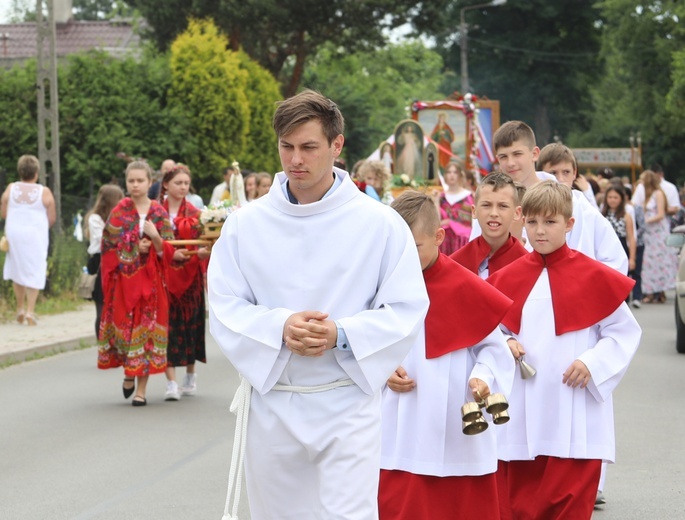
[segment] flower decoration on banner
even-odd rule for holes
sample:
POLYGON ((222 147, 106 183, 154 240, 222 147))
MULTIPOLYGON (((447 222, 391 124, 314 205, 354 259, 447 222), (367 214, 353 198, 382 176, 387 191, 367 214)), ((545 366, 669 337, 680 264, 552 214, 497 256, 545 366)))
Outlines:
POLYGON ((476 104, 478 101, 478 97, 470 93, 468 93, 458 99, 462 106, 461 108, 464 114, 469 118, 474 117, 477 113, 477 109, 476 104))
POLYGON ((238 206, 234 205, 230 199, 226 199, 204 207, 200 215, 200 220, 203 225, 209 223, 223 223, 233 211, 237 210, 238 206))
POLYGON ((475 171, 479 171, 478 165, 480 164, 480 152, 479 150, 481 141, 477 126, 478 115, 479 111, 477 105, 479 98, 469 92, 457 99, 461 104, 461 108, 467 119, 469 141, 467 142, 469 161, 475 171))
POLYGON ((409 175, 405 174, 401 174, 399 175, 393 175, 391 182, 391 187, 417 187, 416 181, 412 179, 409 175))
POLYGON ((414 102, 411 107, 411 108, 413 112, 417 112, 424 109, 428 107, 428 104, 424 102, 418 101, 414 101, 414 102))
POLYGON ((412 179, 409 175, 405 174, 394 174, 391 179, 387 188, 391 189, 404 188, 412 188, 416 189, 432 185, 432 181, 424 179, 412 179))

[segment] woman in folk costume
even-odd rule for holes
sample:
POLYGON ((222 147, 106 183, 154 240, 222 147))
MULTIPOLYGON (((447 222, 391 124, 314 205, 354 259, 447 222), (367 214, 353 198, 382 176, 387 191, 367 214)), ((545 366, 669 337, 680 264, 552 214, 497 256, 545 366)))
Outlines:
POLYGON ((98 369, 124 367, 123 395, 126 399, 134 393, 133 406, 146 406, 145 392, 149 375, 165 372, 168 326, 168 302, 163 270, 162 255, 164 240, 173 239, 173 234, 167 213, 159 203, 148 198, 147 191, 151 184, 152 170, 144 161, 133 161, 126 168, 126 185, 129 197, 125 198, 112 210, 103 233, 101 266, 104 306, 99 335, 98 369))
POLYGON ((441 224, 445 232, 445 239, 440 246, 440 250, 443 254, 450 255, 468 243, 472 228, 472 208, 474 204, 473 193, 466 188, 466 180, 462 168, 455 162, 450 162, 444 175, 445 183, 445 190, 439 197, 439 209, 441 217, 441 224))
MULTIPOLYGON (((169 339, 167 351, 167 365, 166 374, 168 382, 165 401, 178 401, 182 395, 195 395, 196 388, 195 361, 206 363, 205 344, 205 322, 204 279, 200 261, 209 258, 210 252, 206 246, 191 254, 190 250, 197 249, 196 245, 176 250, 167 242, 164 247, 164 257, 166 265, 166 278, 169 296, 169 339), (184 381, 180 389, 176 381, 175 366, 186 366, 186 372, 184 381)), ((164 209, 168 212, 175 238, 181 240, 198 239, 204 230, 200 220, 200 211, 185 200, 191 184, 191 174, 186 165, 179 164, 162 178, 161 196, 164 209)))

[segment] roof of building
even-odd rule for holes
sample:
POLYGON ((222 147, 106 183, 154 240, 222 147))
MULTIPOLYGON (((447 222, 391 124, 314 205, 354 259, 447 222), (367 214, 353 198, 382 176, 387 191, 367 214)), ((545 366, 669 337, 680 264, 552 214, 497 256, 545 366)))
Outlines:
MULTIPOLYGON (((77 21, 71 20, 63 24, 56 24, 56 53, 58 57, 93 49, 100 49, 115 55, 123 54, 139 47, 140 39, 129 20, 93 21, 77 21)), ((36 56, 37 42, 37 32, 36 23, 27 23, 5 24, 0 25, 0 60, 22 60, 36 56)))

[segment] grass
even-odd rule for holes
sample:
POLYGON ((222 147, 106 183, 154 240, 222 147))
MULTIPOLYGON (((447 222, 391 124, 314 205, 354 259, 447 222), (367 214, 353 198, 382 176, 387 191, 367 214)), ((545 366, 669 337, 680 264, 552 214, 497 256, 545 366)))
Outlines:
POLYGON ((70 351, 83 350, 94 347, 94 344, 81 340, 78 346, 69 349, 62 347, 55 348, 47 351, 35 352, 27 356, 22 359, 10 358, 0 361, 0 370, 25 362, 38 360, 50 357, 70 351))
MULTIPOLYGON (((64 293, 58 296, 53 296, 47 297, 40 293, 36 304, 35 312, 38 316, 45 315, 51 315, 78 310, 83 305, 88 303, 92 305, 92 303, 80 298, 74 293, 64 293)), ((14 320, 16 316, 16 310, 14 296, 10 300, 0 300, 0 323, 6 323, 14 320)))

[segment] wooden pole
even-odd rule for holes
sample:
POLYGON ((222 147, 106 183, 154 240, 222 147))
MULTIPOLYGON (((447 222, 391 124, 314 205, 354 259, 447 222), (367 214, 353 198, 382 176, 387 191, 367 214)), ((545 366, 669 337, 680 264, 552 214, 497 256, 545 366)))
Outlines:
POLYGON ((37 58, 37 82, 36 86, 38 102, 38 153, 40 164, 39 181, 52 189, 55 200, 57 218, 54 228, 56 232, 62 232, 61 205, 61 191, 58 95, 56 47, 56 31, 54 17, 54 7, 53 0, 36 0, 37 58), (43 12, 43 4, 47 5, 48 18, 44 21, 43 12), (51 165, 52 174, 48 180, 47 173, 47 163, 51 165), (46 39, 48 44, 48 56, 44 56, 46 39), (46 106, 46 89, 49 94, 49 104, 46 106), (49 137, 47 134, 49 122, 49 137), (50 145, 48 147, 48 136, 50 145))

